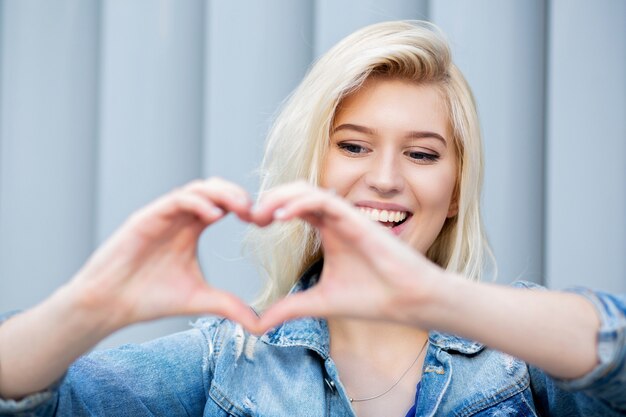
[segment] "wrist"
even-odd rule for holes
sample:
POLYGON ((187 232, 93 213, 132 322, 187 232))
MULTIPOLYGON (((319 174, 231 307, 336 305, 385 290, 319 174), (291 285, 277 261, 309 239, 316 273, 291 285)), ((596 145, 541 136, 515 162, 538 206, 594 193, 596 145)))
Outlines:
POLYGON ((441 317, 441 312, 446 310, 449 303, 450 290, 459 279, 456 275, 442 269, 436 265, 424 265, 423 261, 412 268, 404 268, 396 273, 395 276, 403 276, 402 283, 389 307, 394 320, 406 324, 419 327, 425 330, 438 329, 438 321, 441 317), (421 271, 417 276, 415 271, 421 271))
POLYGON ((67 317, 68 323, 79 334, 89 333, 91 337, 97 339, 95 343, 127 325, 124 321, 124 316, 120 308, 116 308, 104 291, 100 290, 95 283, 73 280, 57 290, 49 300, 60 316, 67 317))
POLYGON ((114 315, 107 317, 106 310, 93 308, 85 301, 84 294, 76 283, 72 282, 61 287, 45 300, 34 307, 7 320, 0 329, 0 357, 2 364, 0 375, 0 396, 7 398, 18 399, 47 388, 61 377, 76 359, 90 350, 99 342, 118 328, 114 315))
POLYGON ((427 277, 422 285, 421 296, 417 303, 420 307, 415 311, 414 323, 420 327, 426 329, 448 332, 453 330, 448 321, 453 316, 463 294, 467 292, 464 287, 473 285, 461 275, 438 268, 433 268, 433 270, 427 277))

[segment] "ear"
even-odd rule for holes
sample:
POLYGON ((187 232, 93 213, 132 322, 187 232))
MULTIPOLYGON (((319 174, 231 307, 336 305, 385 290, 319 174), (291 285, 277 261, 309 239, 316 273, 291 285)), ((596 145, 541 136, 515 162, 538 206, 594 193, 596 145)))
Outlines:
POLYGON ((458 202, 458 197, 456 192, 450 203, 449 208, 447 215, 447 218, 451 218, 457 215, 459 207, 458 202))

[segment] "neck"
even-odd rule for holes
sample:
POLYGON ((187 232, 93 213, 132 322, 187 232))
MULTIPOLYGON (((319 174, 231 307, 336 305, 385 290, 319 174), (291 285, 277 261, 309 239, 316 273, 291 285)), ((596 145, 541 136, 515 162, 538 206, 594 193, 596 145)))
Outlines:
POLYGON ((387 415, 391 403, 393 414, 400 415, 410 407, 414 400, 416 383, 421 379, 421 371, 426 353, 425 350, 428 333, 422 329, 383 322, 377 322, 349 319, 328 319, 331 356, 337 366, 342 383, 356 413, 367 415, 366 410, 371 408, 378 415, 387 415))
POLYGON ((340 356, 346 354, 372 358, 373 356, 383 360, 387 357, 391 359, 406 356, 412 356, 417 348, 428 338, 428 332, 419 328, 392 323, 366 320, 340 318, 342 319, 328 319, 331 345, 331 354, 340 356))

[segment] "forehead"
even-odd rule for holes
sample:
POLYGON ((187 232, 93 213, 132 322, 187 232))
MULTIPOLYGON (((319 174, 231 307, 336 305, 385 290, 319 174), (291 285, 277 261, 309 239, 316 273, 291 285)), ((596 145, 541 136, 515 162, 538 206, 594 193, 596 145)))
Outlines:
POLYGON ((432 84, 419 84, 408 80, 396 79, 389 79, 376 77, 369 79, 356 91, 345 97, 340 103, 336 110, 333 120, 333 127, 346 122, 358 122, 383 128, 426 129, 435 130, 447 138, 449 129, 448 116, 442 91, 439 86, 432 84))

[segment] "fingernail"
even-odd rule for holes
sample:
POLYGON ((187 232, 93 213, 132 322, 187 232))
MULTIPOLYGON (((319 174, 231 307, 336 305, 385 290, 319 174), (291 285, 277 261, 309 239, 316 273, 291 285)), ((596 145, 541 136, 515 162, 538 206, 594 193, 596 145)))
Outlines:
POLYGON ((286 218, 287 213, 285 209, 281 208, 280 208, 276 210, 273 215, 274 219, 281 220, 286 218))
POLYGON ((224 214, 224 210, 218 207, 213 207, 211 210, 211 214, 216 217, 220 216, 224 214))

